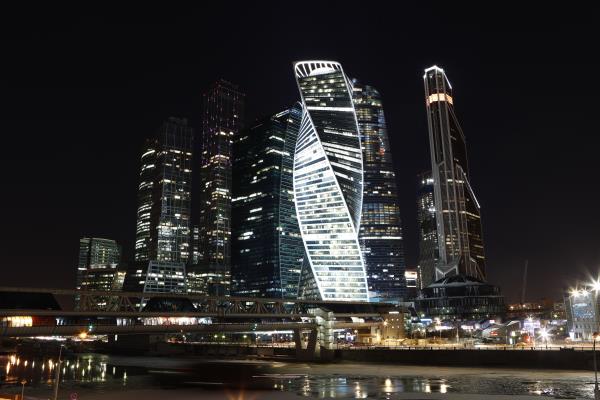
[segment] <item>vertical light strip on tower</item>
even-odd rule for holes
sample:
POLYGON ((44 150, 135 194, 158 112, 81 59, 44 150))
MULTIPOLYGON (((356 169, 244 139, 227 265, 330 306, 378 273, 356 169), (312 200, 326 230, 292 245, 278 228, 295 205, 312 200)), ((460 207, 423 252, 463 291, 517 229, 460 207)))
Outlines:
POLYGON ((368 301, 366 275, 358 239, 363 193, 363 176, 362 155, 357 121, 352 98, 351 84, 339 63, 330 61, 303 61, 294 64, 294 70, 303 105, 303 111, 300 129, 297 140, 294 161, 294 190, 298 220, 308 260, 304 265, 303 277, 311 276, 301 282, 301 294, 312 292, 320 299, 347 301, 368 301), (308 289, 302 286, 313 281, 316 287, 308 289))

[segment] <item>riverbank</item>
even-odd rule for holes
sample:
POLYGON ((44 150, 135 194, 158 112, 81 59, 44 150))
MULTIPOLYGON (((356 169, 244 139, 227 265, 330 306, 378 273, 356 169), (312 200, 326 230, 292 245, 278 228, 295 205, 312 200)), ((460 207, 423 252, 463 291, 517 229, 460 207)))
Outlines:
MULTIPOLYGON (((355 362, 388 363, 408 365, 426 365, 437 366, 521 368, 528 369, 567 369, 593 371, 593 352, 589 350, 575 350, 570 348, 546 350, 540 349, 514 349, 510 348, 488 349, 473 349, 428 347, 416 348, 355 348, 328 350, 321 350, 320 355, 310 359, 298 355, 294 347, 260 347, 244 345, 225 344, 177 343, 160 342, 138 352, 140 354, 158 356, 193 356, 218 359, 226 358, 231 359, 266 359, 292 362, 299 361, 330 362, 334 363, 348 361, 355 362)), ((111 348, 107 346, 101 349, 112 355, 126 354, 122 348, 111 348)))

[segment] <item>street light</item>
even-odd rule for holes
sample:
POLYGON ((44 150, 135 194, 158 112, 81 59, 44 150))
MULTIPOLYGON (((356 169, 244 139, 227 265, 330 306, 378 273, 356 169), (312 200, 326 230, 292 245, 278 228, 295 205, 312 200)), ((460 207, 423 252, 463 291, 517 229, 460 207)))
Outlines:
POLYGON ((545 348, 547 351, 548 347, 548 338, 549 334, 545 328, 541 330, 540 335, 544 340, 545 344, 545 348))
POLYGON ((58 393, 59 385, 61 360, 62 350, 64 346, 66 345, 62 344, 60 346, 58 359, 56 369, 56 373, 54 387, 54 395, 53 399, 56 400, 58 399, 58 393))
POLYGON ((20 382, 22 386, 22 388, 20 400, 23 400, 24 398, 24 392, 25 384, 28 382, 24 379, 20 382))
POLYGON ((600 392, 598 384, 597 366, 596 351, 596 341, 597 339, 600 334, 599 332, 594 332, 593 335, 593 360, 595 376, 594 397, 595 400, 600 400, 600 392))

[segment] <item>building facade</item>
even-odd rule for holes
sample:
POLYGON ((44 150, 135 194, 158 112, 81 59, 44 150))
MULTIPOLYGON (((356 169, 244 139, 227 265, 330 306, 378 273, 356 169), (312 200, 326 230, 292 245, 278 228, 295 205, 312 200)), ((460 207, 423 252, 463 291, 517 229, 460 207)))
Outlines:
POLYGON ((381 95, 374 87, 361 84, 354 79, 353 86, 354 105, 360 132, 363 154, 363 191, 362 214, 360 223, 359 240, 363 253, 369 288, 370 301, 398 302, 406 296, 406 283, 404 275, 405 266, 400 213, 398 202, 398 191, 383 108, 381 95))
POLYGON ((434 197, 434 182, 430 171, 419 174, 418 178, 417 201, 417 218, 419 238, 419 253, 418 262, 421 273, 421 279, 419 289, 426 287, 435 280, 435 268, 439 259, 438 238, 434 197))
POLYGON ((352 85, 339 63, 330 61, 304 61, 294 63, 294 70, 303 106, 303 113, 295 151, 293 176, 297 215, 306 255, 302 268, 299 295, 304 298, 318 298, 326 300, 353 301, 368 301, 368 288, 365 269, 358 239, 363 193, 363 163, 359 131, 353 100, 352 85))
POLYGON ((190 255, 190 228, 192 163, 193 131, 185 119, 170 117, 160 128, 155 136, 146 140, 141 157, 140 184, 139 182, 135 253, 135 262, 147 262, 151 260, 175 262, 187 262, 190 255))
POLYGON ((140 181, 138 189, 138 201, 135 252, 135 263, 130 266, 124 284, 126 290, 138 291, 143 290, 151 261, 186 265, 191 255, 191 198, 193 130, 188 124, 186 119, 171 117, 161 125, 156 134, 145 141, 141 157, 140 181))
POLYGON ((465 137, 463 133, 454 110, 454 99, 451 85, 443 69, 434 66, 425 70, 424 78, 425 96, 429 134, 435 209, 439 249, 439 261, 436 267, 436 279, 455 274, 462 274, 484 280, 486 276, 484 248, 482 233, 480 207, 470 183, 465 137))
POLYGON ((598 293, 594 290, 580 289, 568 291, 565 295, 564 300, 570 339, 576 341, 592 341, 594 333, 600 331, 600 305, 598 293))
POLYGON ((235 137, 243 127, 244 105, 244 95, 235 85, 220 79, 203 95, 202 128, 201 138, 202 148, 200 158, 200 179, 199 230, 199 263, 189 269, 188 273, 192 275, 190 281, 195 283, 190 285, 189 290, 193 292, 205 292, 223 295, 229 293, 231 261, 231 222, 232 178, 232 144, 235 137))
POLYGON ((304 250, 298 226, 294 202, 293 183, 293 159, 302 112, 302 107, 298 102, 294 107, 259 121, 252 127, 243 131, 234 139, 232 223, 232 294, 237 296, 281 298, 296 298, 298 293, 298 285, 304 250))
POLYGON ((408 300, 415 299, 418 294, 418 289, 420 284, 419 271, 417 267, 411 268, 413 267, 406 267, 404 273, 406 284, 406 294, 405 298, 408 300))
MULTIPOLYGON (((102 291, 121 290, 122 286, 119 280, 123 277, 119 273, 118 267, 121 260, 121 248, 116 241, 109 239, 88 237, 80 238, 79 249, 76 289, 102 291)), ((80 309, 79 297, 77 295, 76 300, 76 309, 80 309)), ((100 304, 96 304, 99 310, 103 306, 104 300, 99 300, 100 304)))
POLYGON ((186 282, 185 264, 180 262, 169 262, 153 260, 149 262, 147 273, 144 282, 143 292, 162 293, 184 293, 187 291, 186 282))
POLYGON ((419 315, 444 320, 476 320, 503 317, 506 312, 506 307, 499 287, 484 282, 476 278, 460 274, 449 276, 438 280, 421 290, 421 294, 415 301, 415 307, 419 315))

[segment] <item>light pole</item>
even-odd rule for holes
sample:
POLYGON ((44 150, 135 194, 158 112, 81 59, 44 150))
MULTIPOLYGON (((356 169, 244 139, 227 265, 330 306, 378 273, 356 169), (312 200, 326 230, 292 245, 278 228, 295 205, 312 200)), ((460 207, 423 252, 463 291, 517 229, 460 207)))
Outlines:
POLYGON ((461 323, 457 322, 456 331, 456 342, 458 345, 460 341, 459 340, 459 328, 460 324, 461 323))
POLYGON ((28 382, 24 379, 20 382, 22 386, 22 388, 20 400, 23 400, 24 398, 24 392, 25 384, 28 382))
POLYGON ((595 377, 594 394, 594 399, 596 400, 600 400, 600 392, 598 382, 597 366, 596 349, 596 341, 599 335, 600 335, 599 332, 594 332, 593 337, 593 361, 595 377))
POLYGON ((546 329, 545 327, 540 333, 540 335, 544 340, 545 345, 545 349, 548 350, 548 338, 549 334, 546 329))
POLYGON ((58 392, 60 375, 61 361, 62 350, 65 344, 61 344, 60 346, 58 359, 56 368, 56 373, 54 387, 54 395, 53 399, 56 400, 58 399, 58 392))

